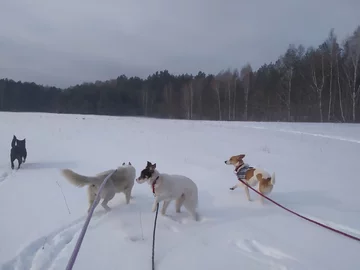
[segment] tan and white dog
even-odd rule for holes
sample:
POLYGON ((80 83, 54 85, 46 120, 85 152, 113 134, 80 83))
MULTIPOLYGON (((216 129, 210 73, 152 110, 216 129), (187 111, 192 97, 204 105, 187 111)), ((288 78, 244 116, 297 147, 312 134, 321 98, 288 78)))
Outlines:
MULTIPOLYGON (((272 176, 267 172, 264 169, 251 167, 248 164, 244 163, 243 158, 246 156, 243 154, 234 156, 230 157, 230 159, 225 161, 225 164, 229 165, 233 165, 235 168, 234 173, 237 175, 238 179, 241 179, 249 185, 249 186, 254 187, 258 184, 258 191, 262 194, 266 195, 270 194, 275 184, 275 173, 272 174, 272 176)), ((230 188, 231 191, 238 187, 244 187, 246 195, 248 200, 251 201, 249 192, 249 188, 240 181, 237 184, 230 188)), ((260 196, 261 203, 264 203, 264 197, 260 196)))

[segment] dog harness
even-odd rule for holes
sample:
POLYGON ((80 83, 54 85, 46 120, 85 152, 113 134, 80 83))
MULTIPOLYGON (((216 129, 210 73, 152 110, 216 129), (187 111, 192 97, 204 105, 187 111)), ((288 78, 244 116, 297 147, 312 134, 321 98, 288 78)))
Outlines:
POLYGON ((238 179, 245 179, 246 172, 250 169, 254 168, 252 167, 251 167, 247 164, 243 164, 235 168, 234 172, 237 176, 238 179))
POLYGON ((155 193, 155 185, 158 179, 159 179, 159 175, 154 181, 152 184, 152 191, 154 196, 156 196, 155 193))

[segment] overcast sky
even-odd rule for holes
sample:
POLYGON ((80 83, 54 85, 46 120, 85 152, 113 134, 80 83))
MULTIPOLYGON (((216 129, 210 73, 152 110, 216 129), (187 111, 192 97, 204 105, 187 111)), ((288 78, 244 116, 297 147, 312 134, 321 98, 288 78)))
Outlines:
POLYGON ((195 73, 199 70, 209 73, 216 73, 222 69, 231 68, 239 68, 249 61, 255 69, 264 63, 274 61, 285 51, 289 44, 319 45, 327 36, 332 26, 340 39, 352 33, 360 22, 360 0, 185 0, 16 0, 1 0, 0 9, 0 78, 6 77, 14 79, 64 87, 87 81, 104 80, 117 77, 122 74, 144 77, 158 70, 168 69, 172 73, 195 73))

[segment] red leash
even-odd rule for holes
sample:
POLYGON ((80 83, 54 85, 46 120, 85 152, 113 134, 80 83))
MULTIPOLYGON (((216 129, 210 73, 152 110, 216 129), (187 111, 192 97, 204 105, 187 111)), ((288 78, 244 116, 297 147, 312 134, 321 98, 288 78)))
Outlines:
POLYGON ((360 238, 357 237, 346 233, 342 231, 338 230, 311 219, 306 217, 291 210, 285 207, 280 204, 269 198, 265 195, 259 192, 250 186, 244 181, 241 179, 237 179, 240 181, 249 188, 261 196, 265 198, 274 204, 287 211, 297 216, 310 222, 315 224, 332 231, 347 237, 360 242, 360 238))
POLYGON ((155 195, 155 187, 156 183, 159 178, 159 175, 154 181, 152 184, 152 190, 154 197, 155 195))

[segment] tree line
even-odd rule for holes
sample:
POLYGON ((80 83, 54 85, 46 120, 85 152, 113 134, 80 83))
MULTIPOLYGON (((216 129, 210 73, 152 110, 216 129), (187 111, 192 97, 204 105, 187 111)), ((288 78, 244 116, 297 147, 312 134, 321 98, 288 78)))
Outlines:
POLYGON ((63 89, 7 79, 0 80, 0 111, 17 111, 135 116, 181 119, 262 121, 353 122, 360 122, 359 98, 360 94, 360 25, 354 32, 340 43, 333 29, 329 31, 328 37, 317 47, 304 48, 304 46, 291 44, 283 55, 274 63, 264 64, 257 70, 253 70, 249 62, 238 69, 225 69, 216 74, 206 74, 200 71, 195 75, 190 74, 172 75, 166 70, 157 72, 144 79, 122 75, 113 80, 84 83, 63 89))

